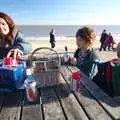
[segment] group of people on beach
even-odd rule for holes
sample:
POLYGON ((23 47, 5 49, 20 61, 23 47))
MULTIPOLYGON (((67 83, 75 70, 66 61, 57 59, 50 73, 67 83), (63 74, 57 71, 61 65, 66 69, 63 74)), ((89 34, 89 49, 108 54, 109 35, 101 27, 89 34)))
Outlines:
MULTIPOLYGON (((23 34, 17 28, 13 20, 7 14, 0 12, 0 59, 2 59, 5 57, 9 57, 11 56, 15 58, 19 58, 23 55, 28 54, 32 49, 32 45, 25 40, 23 34)), ((98 58, 95 52, 92 47, 93 42, 94 44, 95 38, 95 34, 94 30, 88 27, 83 27, 78 30, 76 34, 76 43, 78 48, 75 53, 73 58, 70 59, 71 64, 78 66, 82 71, 86 73, 86 75, 91 76, 92 76, 92 71, 91 73, 92 65, 88 63, 90 62, 88 61, 96 61, 98 58)), ((50 39, 51 47, 54 48, 55 46, 54 30, 52 29, 50 33, 50 39)))
MULTIPOLYGON (((32 49, 32 45, 25 40, 22 33, 18 30, 13 20, 7 14, 0 12, 0 59, 2 59, 5 57, 13 56, 16 60, 16 58, 20 58, 21 56, 29 53, 32 49)), ((92 46, 94 43, 96 38, 96 34, 94 30, 87 26, 80 28, 76 33, 76 44, 78 48, 77 49, 74 54, 74 55, 70 60, 69 62, 73 65, 77 66, 80 70, 84 72, 88 77, 92 78, 94 77, 96 73, 93 68, 95 63, 99 61, 99 58, 92 46)), ((101 40, 100 38, 101 43, 100 52, 102 49, 106 50, 107 46, 109 51, 111 47, 113 50, 113 44, 115 43, 111 34, 109 32, 109 36, 106 32, 106 30, 104 30, 101 36, 101 40)), ((51 42, 51 47, 54 48, 55 46, 54 42, 55 42, 54 34, 54 30, 53 29, 50 33, 50 39, 51 37, 50 44, 51 42)), ((120 48, 119 46, 118 52, 120 52, 120 48)), ((67 48, 66 49, 67 51, 67 48)))
POLYGON ((111 33, 110 34, 110 31, 108 35, 105 29, 104 29, 101 35, 100 40, 101 45, 99 51, 101 51, 103 49, 105 52, 108 47, 109 52, 111 49, 114 50, 114 46, 115 42, 111 33))

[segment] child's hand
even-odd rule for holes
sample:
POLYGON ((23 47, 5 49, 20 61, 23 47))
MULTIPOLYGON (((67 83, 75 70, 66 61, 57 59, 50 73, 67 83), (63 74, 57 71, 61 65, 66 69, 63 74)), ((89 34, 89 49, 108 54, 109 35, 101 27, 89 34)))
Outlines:
POLYGON ((77 64, 77 60, 74 56, 72 59, 71 57, 71 64, 76 65, 77 64))
POLYGON ((21 50, 17 49, 14 49, 10 50, 7 56, 8 57, 12 56, 14 59, 19 58, 21 58, 23 54, 23 52, 21 50))

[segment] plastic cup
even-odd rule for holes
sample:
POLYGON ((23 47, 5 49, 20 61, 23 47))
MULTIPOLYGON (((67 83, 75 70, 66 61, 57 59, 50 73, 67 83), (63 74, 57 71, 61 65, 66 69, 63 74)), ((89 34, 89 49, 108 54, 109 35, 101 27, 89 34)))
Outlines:
POLYGON ((13 57, 7 57, 6 59, 5 57, 4 65, 7 66, 17 66, 18 65, 18 61, 17 60, 12 58, 13 57))

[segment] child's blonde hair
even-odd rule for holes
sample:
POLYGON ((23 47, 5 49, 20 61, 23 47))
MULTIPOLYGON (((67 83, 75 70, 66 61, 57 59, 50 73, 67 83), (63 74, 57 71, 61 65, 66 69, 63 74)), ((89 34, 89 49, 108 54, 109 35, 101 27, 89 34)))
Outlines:
POLYGON ((85 39, 85 44, 86 42, 85 47, 91 47, 94 43, 96 38, 96 34, 95 30, 87 26, 84 27, 79 29, 76 34, 76 37, 80 36, 84 41, 85 39))

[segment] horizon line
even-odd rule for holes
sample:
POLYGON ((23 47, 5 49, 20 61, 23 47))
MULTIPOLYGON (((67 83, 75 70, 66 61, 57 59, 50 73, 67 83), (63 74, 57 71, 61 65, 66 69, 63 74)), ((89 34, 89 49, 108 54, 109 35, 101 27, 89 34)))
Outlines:
POLYGON ((87 25, 83 24, 77 24, 79 25, 69 24, 70 25, 66 24, 18 24, 15 26, 120 26, 120 24, 108 24, 110 25, 105 24, 101 25, 102 24, 95 24, 97 25, 93 24, 85 24, 87 25))

